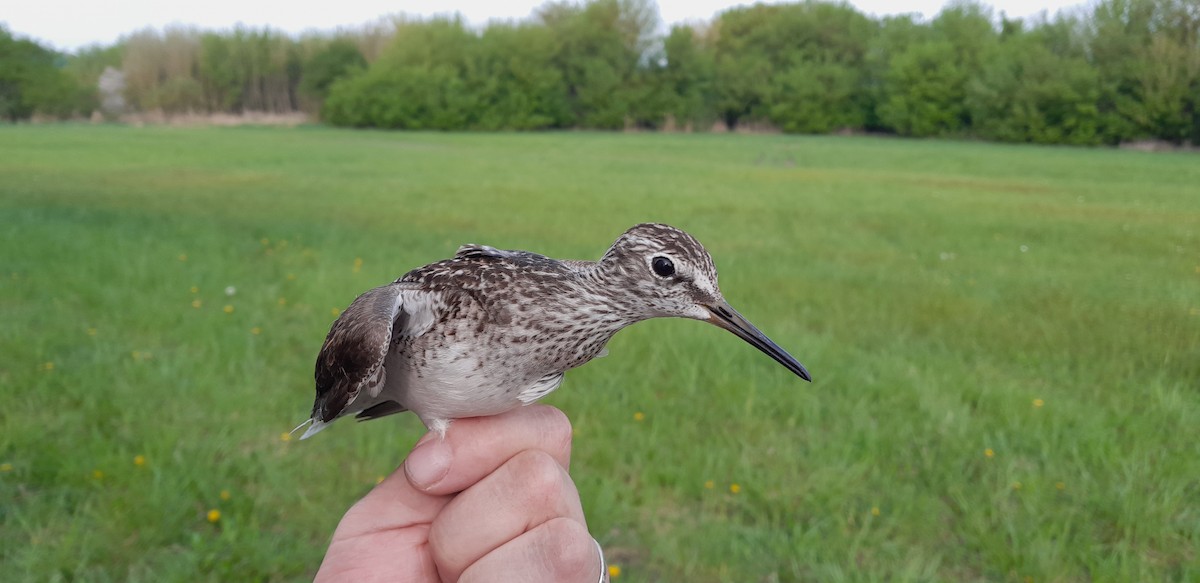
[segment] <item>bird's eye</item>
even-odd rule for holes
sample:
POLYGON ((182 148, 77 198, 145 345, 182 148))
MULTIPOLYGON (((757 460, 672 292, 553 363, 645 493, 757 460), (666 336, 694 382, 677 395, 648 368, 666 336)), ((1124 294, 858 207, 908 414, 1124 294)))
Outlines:
POLYGON ((659 277, 671 277, 675 272, 675 268, 671 260, 666 257, 660 256, 653 258, 652 265, 653 270, 659 277))

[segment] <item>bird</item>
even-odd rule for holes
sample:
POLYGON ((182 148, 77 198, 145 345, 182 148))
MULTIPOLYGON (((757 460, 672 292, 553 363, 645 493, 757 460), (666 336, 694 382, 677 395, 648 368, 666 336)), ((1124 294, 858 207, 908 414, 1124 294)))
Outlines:
POLYGON ((811 382, 808 370, 729 305, 718 287, 716 270, 711 256, 695 238, 681 229, 658 223, 642 223, 625 230, 598 261, 560 260, 531 252, 471 244, 460 247, 454 257, 411 270, 393 282, 360 294, 332 325, 319 352, 314 371, 316 394, 310 418, 295 429, 309 426, 300 439, 310 438, 338 418, 353 415, 359 420, 369 420, 407 411, 415 413, 429 430, 443 437, 454 419, 495 415, 536 402, 561 386, 565 372, 607 353, 605 346, 618 331, 637 322, 657 317, 679 317, 706 321, 735 334, 801 378, 811 382))

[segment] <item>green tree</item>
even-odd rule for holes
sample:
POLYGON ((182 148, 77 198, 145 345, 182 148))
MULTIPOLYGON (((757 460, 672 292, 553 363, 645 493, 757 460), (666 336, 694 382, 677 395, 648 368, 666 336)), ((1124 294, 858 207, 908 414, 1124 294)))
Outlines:
POLYGON ((1061 16, 1055 23, 1040 23, 1030 31, 1024 31, 1020 22, 1006 22, 1005 34, 987 56, 983 70, 968 86, 965 102, 973 122, 972 130, 975 135, 994 140, 1053 144, 1060 143, 1084 145, 1096 144, 1102 139, 1097 101, 1099 96, 1099 82, 1097 74, 1070 39, 1075 21, 1061 16))
POLYGON ((465 28, 460 18, 447 19, 439 18, 428 21, 400 21, 393 43, 364 74, 335 81, 322 110, 322 116, 337 125, 402 129, 435 129, 444 130, 465 129, 472 126, 478 113, 478 95, 469 88, 466 80, 472 77, 469 69, 473 64, 470 56, 479 38, 465 28))
POLYGON ((824 132, 843 127, 861 127, 865 122, 868 102, 864 90, 867 79, 864 62, 876 25, 848 4, 808 0, 797 4, 763 5, 733 9, 720 15, 717 24, 716 62, 717 106, 721 116, 731 127, 742 121, 767 121, 790 132, 824 132))
POLYGON ((478 93, 477 111, 473 118, 475 128, 487 130, 511 129, 528 130, 568 127, 572 121, 565 83, 561 71, 554 66, 554 56, 558 41, 548 28, 532 24, 513 24, 495 23, 486 28, 475 47, 468 85, 478 93))
POLYGON ((654 43, 654 33, 659 19, 653 5, 643 0, 593 0, 581 6, 564 2, 547 4, 537 11, 538 20, 553 32, 557 43, 553 64, 561 71, 566 86, 568 102, 577 126, 603 129, 621 129, 645 94, 638 78, 638 73, 654 43))
POLYGON ((315 101, 319 104, 327 97, 332 86, 339 79, 356 74, 367 68, 367 61, 360 51, 356 43, 346 37, 333 40, 304 61, 302 69, 302 77, 299 88, 303 95, 315 101))
POLYGON ((675 25, 665 39, 663 49, 665 62, 658 72, 662 91, 667 103, 665 110, 680 125, 704 128, 710 126, 716 118, 714 78, 715 72, 714 53, 710 43, 692 26, 675 25))
POLYGON ((0 116, 12 122, 30 118, 35 113, 59 117, 67 117, 76 113, 86 92, 64 69, 66 58, 30 40, 16 38, 4 27, 0 25, 0 116))
POLYGON ((997 41, 998 35, 992 21, 990 9, 973 2, 958 2, 948 5, 922 34, 914 35, 906 45, 890 57, 887 69, 882 78, 882 96, 878 101, 876 115, 880 124, 902 135, 919 136, 956 135, 969 131, 973 121, 966 105, 967 82, 981 74, 985 57, 997 41))

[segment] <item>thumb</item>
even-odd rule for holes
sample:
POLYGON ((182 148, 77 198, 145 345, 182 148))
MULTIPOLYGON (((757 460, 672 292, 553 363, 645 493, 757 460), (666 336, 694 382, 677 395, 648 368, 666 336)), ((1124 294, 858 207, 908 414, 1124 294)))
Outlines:
POLYGON ((451 499, 452 495, 432 495, 419 491, 410 484, 402 468, 396 470, 347 511, 336 529, 316 577, 318 582, 391 580, 418 581, 438 581, 437 568, 428 550, 428 534, 432 521, 451 499))

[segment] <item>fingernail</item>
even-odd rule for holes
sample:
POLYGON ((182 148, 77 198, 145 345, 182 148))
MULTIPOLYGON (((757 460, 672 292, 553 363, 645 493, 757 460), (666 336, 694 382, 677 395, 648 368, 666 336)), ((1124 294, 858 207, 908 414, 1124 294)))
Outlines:
POLYGON ((450 446, 442 439, 431 439, 420 443, 408 457, 405 463, 405 472, 410 482, 419 489, 427 490, 433 487, 448 474, 453 456, 450 446))

